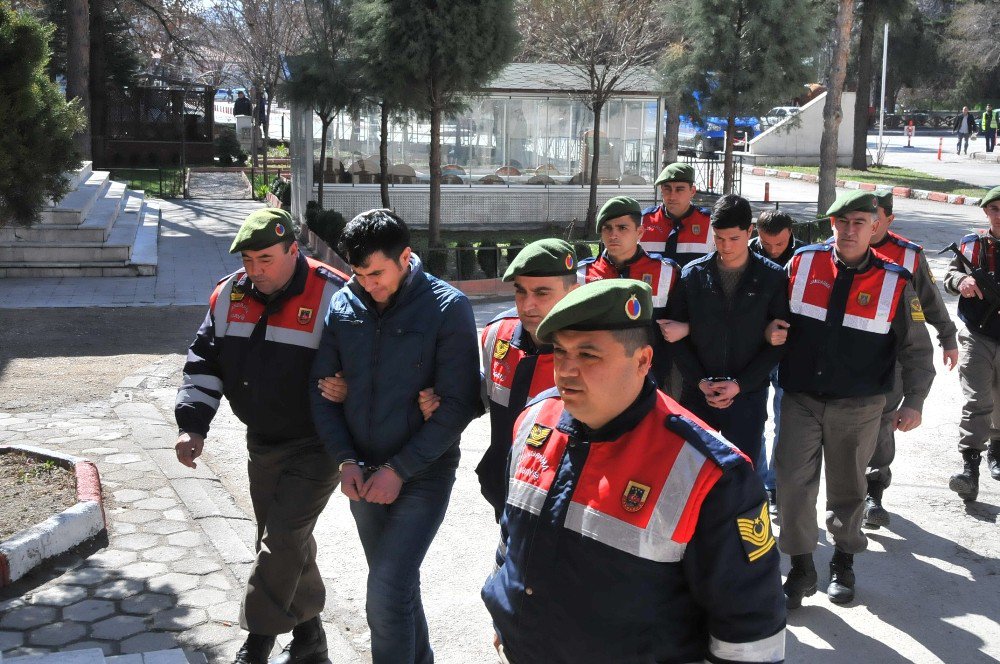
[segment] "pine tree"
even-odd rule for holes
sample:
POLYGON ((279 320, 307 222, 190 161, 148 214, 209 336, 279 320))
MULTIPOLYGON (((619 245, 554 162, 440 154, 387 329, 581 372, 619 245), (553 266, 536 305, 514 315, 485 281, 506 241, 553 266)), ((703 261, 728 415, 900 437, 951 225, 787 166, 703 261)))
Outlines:
POLYGON ((4 118, 4 131, 0 133, 0 224, 27 224, 36 220, 47 198, 58 198, 65 194, 68 183, 64 172, 79 167, 79 154, 74 143, 74 134, 84 126, 84 115, 77 102, 67 103, 57 86, 46 77, 46 68, 50 55, 48 44, 51 30, 26 13, 13 10, 6 2, 0 2, 0 118, 4 118))

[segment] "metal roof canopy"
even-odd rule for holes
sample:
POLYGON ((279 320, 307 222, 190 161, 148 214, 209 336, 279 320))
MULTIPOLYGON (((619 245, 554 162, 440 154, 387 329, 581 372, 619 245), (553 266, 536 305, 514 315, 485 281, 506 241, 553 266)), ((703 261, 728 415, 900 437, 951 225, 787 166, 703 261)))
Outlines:
MULTIPOLYGON (((511 63, 506 66, 497 77, 486 86, 476 91, 476 94, 540 94, 583 95, 590 93, 589 79, 578 66, 553 63, 511 63)), ((634 97, 657 98, 661 96, 660 86, 651 68, 640 67, 629 73, 620 89, 615 92, 616 97, 634 97)))

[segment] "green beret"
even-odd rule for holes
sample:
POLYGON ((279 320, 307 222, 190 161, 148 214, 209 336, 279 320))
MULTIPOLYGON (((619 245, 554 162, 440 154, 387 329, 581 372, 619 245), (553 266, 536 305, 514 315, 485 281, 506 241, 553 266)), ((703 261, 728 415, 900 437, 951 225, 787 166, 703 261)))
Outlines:
POLYGON ((623 196, 620 196, 609 199, 602 207, 597 216, 596 229, 598 234, 600 233, 602 224, 608 220, 628 215, 635 215, 641 218, 642 212, 642 208, 638 201, 632 198, 623 196))
POLYGON ((883 191, 878 191, 874 194, 877 202, 877 205, 883 209, 887 215, 891 215, 893 208, 893 194, 891 190, 881 190, 883 191))
POLYGON ((693 185, 695 182, 695 170, 690 164, 675 162, 665 167, 659 174, 654 183, 655 187, 668 182, 685 182, 693 185))
POLYGON ((652 319, 652 292, 650 286, 638 280, 617 278, 595 281, 575 289, 558 302, 540 324, 537 331, 538 338, 545 343, 550 342, 553 334, 560 330, 614 330, 649 326, 652 319))
POLYGON ((873 193, 860 190, 854 190, 841 195, 835 201, 826 213, 825 217, 831 217, 840 216, 846 213, 856 211, 874 213, 877 211, 876 197, 873 193))
POLYGON ((984 208, 990 203, 995 201, 1000 200, 1000 186, 997 186, 987 192, 984 197, 980 200, 979 205, 980 207, 984 208))
POLYGON ((509 265, 503 277, 504 282, 511 282, 518 276, 542 277, 571 275, 575 273, 577 265, 577 260, 575 251, 569 243, 560 239, 550 238, 532 242, 521 250, 509 265))
POLYGON ((277 208, 270 207, 258 210, 250 214, 242 224, 230 248, 230 253, 235 253, 247 250, 255 251, 265 249, 279 243, 294 239, 292 219, 288 212, 277 208))

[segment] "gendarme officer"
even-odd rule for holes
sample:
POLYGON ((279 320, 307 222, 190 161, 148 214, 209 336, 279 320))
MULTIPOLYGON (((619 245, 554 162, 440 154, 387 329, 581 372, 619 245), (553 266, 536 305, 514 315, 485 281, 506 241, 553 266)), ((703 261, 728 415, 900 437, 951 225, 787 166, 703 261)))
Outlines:
POLYGON ((556 391, 546 392, 528 406, 517 421, 509 466, 510 480, 495 571, 487 581, 482 594, 497 633, 496 645, 503 661, 518 664, 534 662, 568 663, 725 661, 730 662, 778 662, 784 659, 785 613, 776 551, 763 488, 748 460, 737 449, 700 425, 647 377, 652 363, 650 286, 632 280, 612 279, 584 285, 560 300, 539 327, 539 339, 553 343, 556 391))

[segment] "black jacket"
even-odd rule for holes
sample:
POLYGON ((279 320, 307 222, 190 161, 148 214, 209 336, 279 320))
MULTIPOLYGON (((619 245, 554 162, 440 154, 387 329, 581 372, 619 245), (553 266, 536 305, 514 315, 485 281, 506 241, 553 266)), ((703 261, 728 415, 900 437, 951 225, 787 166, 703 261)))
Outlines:
POLYGON ((750 251, 749 262, 728 306, 725 299, 716 260, 716 251, 686 266, 668 305, 668 318, 690 324, 690 332, 687 337, 671 345, 675 361, 683 376, 686 384, 695 385, 703 378, 728 377, 736 379, 744 393, 763 388, 767 384, 770 371, 778 364, 784 353, 784 346, 772 346, 764 340, 764 330, 771 320, 778 318, 788 320, 789 314, 786 275, 778 265, 750 251))
MULTIPOLYGON (((978 126, 974 115, 970 112, 968 115, 969 121, 969 135, 975 134, 978 130, 978 126)), ((953 122, 953 132, 958 132, 961 126, 963 116, 960 112, 955 118, 953 122)))

